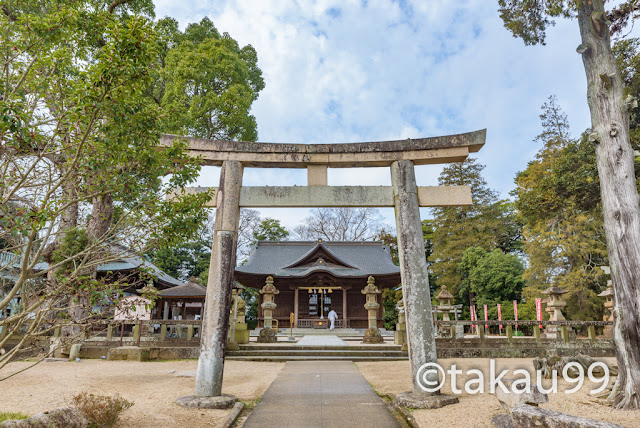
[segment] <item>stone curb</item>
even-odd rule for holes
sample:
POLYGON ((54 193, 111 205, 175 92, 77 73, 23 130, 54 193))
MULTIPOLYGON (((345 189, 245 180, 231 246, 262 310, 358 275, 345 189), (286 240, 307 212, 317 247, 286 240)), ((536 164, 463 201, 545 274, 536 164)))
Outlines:
POLYGON ((403 407, 395 405, 395 398, 396 398, 395 394, 389 393, 385 396, 390 400, 389 405, 393 409, 399 413, 410 428, 420 428, 419 425, 410 411, 403 407))
POLYGON ((244 403, 237 401, 239 402, 236 402, 227 418, 223 423, 220 428, 228 428, 232 427, 239 417, 244 407, 244 403))

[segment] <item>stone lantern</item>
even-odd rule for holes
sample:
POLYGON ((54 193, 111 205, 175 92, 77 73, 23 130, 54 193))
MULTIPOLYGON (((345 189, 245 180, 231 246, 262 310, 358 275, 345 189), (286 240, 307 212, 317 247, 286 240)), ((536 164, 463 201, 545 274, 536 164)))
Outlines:
MULTIPOLYGON (((604 321, 614 321, 613 314, 613 309, 615 304, 614 299, 614 292, 612 284, 612 280, 607 280, 607 289, 598 295, 605 298, 604 306, 606 310, 606 314, 603 318, 604 321)), ((613 325, 606 325, 604 329, 604 335, 607 337, 613 337, 613 325)))
POLYGON ((398 311, 398 320, 394 334, 394 344, 399 345, 405 345, 406 341, 406 333, 405 314, 404 299, 402 298, 397 302, 396 307, 398 311))
MULTIPOLYGON (((549 321, 564 321, 565 319, 561 311, 566 305, 566 302, 562 300, 562 295, 567 293, 568 291, 558 287, 550 287, 542 293, 549 296, 546 302, 546 310, 550 316, 549 321)), ((556 338, 557 336, 558 327, 554 325, 547 326, 546 335, 549 338, 556 338)))
POLYGON ((377 327, 377 311, 380 306, 377 302, 377 295, 382 292, 375 286, 375 280, 373 276, 368 276, 367 284, 361 292, 366 295, 366 302, 364 307, 368 312, 368 328, 365 332, 363 343, 382 343, 383 341, 381 333, 377 327))
POLYGON ((279 290, 273 285, 274 281, 272 276, 268 276, 262 289, 258 292, 263 295, 263 302, 261 306, 263 310, 264 322, 263 328, 260 332, 258 339, 258 342, 263 343, 272 343, 277 341, 276 332, 272 329, 273 312, 277 306, 274 299, 276 294, 279 294, 279 290))
MULTIPOLYGON (((453 295, 447 291, 446 285, 443 285, 440 291, 436 297, 439 301, 439 306, 438 304, 437 310, 443 314, 443 321, 450 321, 450 312, 456 308, 452 305, 453 295)), ((447 333, 451 330, 450 326, 440 326, 440 331, 443 336, 449 334, 447 333)))

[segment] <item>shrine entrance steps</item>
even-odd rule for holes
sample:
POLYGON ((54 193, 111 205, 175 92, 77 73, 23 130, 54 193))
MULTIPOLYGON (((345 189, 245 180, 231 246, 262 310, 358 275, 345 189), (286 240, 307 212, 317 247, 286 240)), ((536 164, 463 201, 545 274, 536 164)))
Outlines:
MULTIPOLYGON (((293 328, 293 336, 300 337, 307 335, 333 335, 341 337, 346 337, 363 338, 366 329, 341 328, 337 328, 333 330, 325 329, 303 328, 293 328)), ((292 333, 290 328, 280 328, 278 332, 278 336, 288 336, 292 333)), ((383 328, 379 328, 383 337, 393 337, 393 331, 388 331, 383 328)), ((259 336, 260 329, 250 330, 250 337, 259 336)))
POLYGON ((337 428, 341 427, 358 428, 399 428, 400 426, 385 405, 351 361, 317 361, 309 362, 289 361, 266 391, 243 425, 244 428, 265 428, 270 427, 293 428, 337 428))
POLYGON ((316 361, 320 360, 339 361, 385 361, 408 360, 408 353, 401 350, 401 346, 389 344, 373 345, 354 344, 344 345, 310 345, 287 343, 279 343, 267 344, 249 343, 251 344, 240 345, 237 351, 226 351, 226 359, 231 360, 283 362, 288 361, 316 361))

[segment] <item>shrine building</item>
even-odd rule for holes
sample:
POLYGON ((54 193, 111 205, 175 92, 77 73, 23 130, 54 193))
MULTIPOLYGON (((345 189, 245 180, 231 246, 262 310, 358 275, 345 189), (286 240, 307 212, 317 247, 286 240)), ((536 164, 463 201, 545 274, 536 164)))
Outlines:
MULTIPOLYGON (((278 292, 274 297, 276 306, 272 317, 279 328, 289 328, 291 313, 294 318, 294 328, 323 328, 327 326, 327 315, 333 309, 338 315, 336 328, 368 328, 368 314, 365 308, 366 296, 361 292, 367 285, 368 278, 373 276, 377 289, 394 288, 400 285, 400 268, 392 262, 389 247, 382 242, 350 242, 317 240, 319 241, 259 241, 251 254, 246 264, 235 269, 235 279, 246 287, 261 289, 270 276, 278 292)), ((262 307, 263 297, 260 293, 258 309, 258 327, 264 327, 264 316, 262 307)), ((382 328, 382 297, 378 294, 377 324, 382 328)))

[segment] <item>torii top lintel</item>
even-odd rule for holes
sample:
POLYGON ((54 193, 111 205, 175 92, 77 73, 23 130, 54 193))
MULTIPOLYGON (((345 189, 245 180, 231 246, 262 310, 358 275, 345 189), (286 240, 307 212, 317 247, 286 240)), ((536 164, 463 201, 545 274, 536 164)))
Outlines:
MULTIPOLYGON (((220 166, 224 160, 236 160, 248 167, 277 168, 305 168, 311 165, 324 165, 335 168, 372 167, 390 166, 396 160, 411 160, 417 165, 460 162, 466 159, 469 153, 479 151, 486 142, 486 129, 476 131, 467 133, 426 138, 372 142, 337 144, 289 144, 229 141, 225 140, 210 140, 195 138, 188 138, 190 155, 202 157, 205 165, 220 166)), ((167 146, 179 136, 164 134, 161 139, 160 146, 167 146)))

